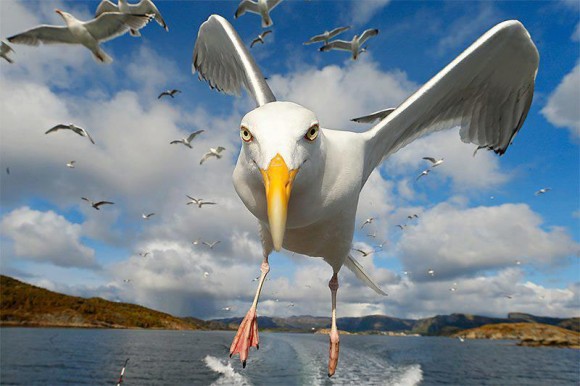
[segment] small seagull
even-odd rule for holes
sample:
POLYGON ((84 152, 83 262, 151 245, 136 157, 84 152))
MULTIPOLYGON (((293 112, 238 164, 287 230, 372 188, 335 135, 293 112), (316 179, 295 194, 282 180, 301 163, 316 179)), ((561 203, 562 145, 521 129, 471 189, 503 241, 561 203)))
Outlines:
POLYGON ((69 168, 75 168, 75 163, 77 162, 73 160, 69 162, 65 165, 69 168))
POLYGON ((289 307, 293 307, 296 305, 293 303, 291 303, 287 306, 289 307))
POLYGON ((224 307, 220 310, 227 311, 231 311, 232 307, 230 306, 226 306, 228 307, 224 307))
POLYGON ((318 49, 323 52, 331 50, 340 50, 347 51, 351 52, 353 60, 356 60, 361 52, 361 46, 370 38, 379 34, 379 29, 366 29, 360 36, 356 35, 354 37, 351 41, 337 40, 332 41, 318 49))
POLYGON ((92 207, 97 210, 100 210, 99 206, 107 204, 109 205, 113 205, 114 204, 113 202, 105 201, 94 202, 84 197, 82 197, 80 198, 88 202, 89 202, 92 207))
POLYGON ((505 298, 510 299, 514 298, 512 297, 514 296, 506 294, 505 296, 504 294, 505 298))
POLYGON ((412 214, 414 215, 409 215, 406 217, 410 220, 411 220, 415 219, 420 217, 416 214, 412 214))
POLYGON ((208 278, 210 275, 210 273, 206 271, 203 273, 203 277, 206 278, 208 278))
POLYGON ((450 289, 449 287, 449 291, 454 292, 457 290, 455 287, 451 287, 450 289))
POLYGON ((409 271, 403 271, 403 274, 407 276, 409 275, 409 271))
POLYGON ((206 245, 207 246, 211 249, 213 249, 216 245, 220 243, 221 241, 217 240, 219 241, 210 242, 212 243, 203 241, 202 244, 206 245))
POLYGON ((270 12, 283 0, 260 0, 256 1, 248 0, 242 0, 239 5, 235 13, 234 18, 236 19, 248 12, 260 15, 262 19, 262 28, 271 27, 273 23, 270 17, 270 12))
POLYGON ((158 99, 160 99, 164 96, 169 96, 172 98, 174 98, 176 94, 181 93, 181 91, 177 89, 173 89, 164 91, 160 94, 159 93, 158 99))
POLYGON ((123 282, 128 283, 132 282, 131 281, 131 279, 124 279, 123 282))
POLYGON ((352 249, 361 253, 363 257, 365 257, 375 252, 376 251, 365 251, 360 249, 354 248, 352 249))
POLYGON ((440 165, 444 162, 444 158, 438 159, 438 160, 434 158, 430 157, 423 157, 422 159, 429 161, 432 165, 431 166, 432 168, 436 167, 440 165))
POLYGON ((8 167, 7 166, 6 171, 7 175, 10 175, 10 168, 8 167))
POLYGON ((65 124, 59 124, 46 131, 45 134, 47 134, 58 131, 59 130, 64 130, 62 129, 70 130, 81 136, 86 137, 94 144, 95 144, 94 140, 92 138, 89 134, 85 129, 75 125, 71 123, 67 125, 65 124))
POLYGON ((146 220, 147 220, 154 215, 156 214, 154 213, 151 213, 147 214, 142 214, 142 218, 146 220))
POLYGON ((426 176, 430 173, 431 170, 429 169, 427 169, 423 171, 422 172, 416 179, 417 180, 419 180, 421 177, 426 176))
POLYGON ((220 146, 216 148, 210 148, 209 152, 208 152, 204 155, 200 161, 200 165, 201 165, 208 159, 213 156, 213 157, 217 157, 215 158, 219 159, 223 156, 220 153, 225 150, 227 150, 223 147, 220 146))
POLYGON ((8 53, 13 52, 15 51, 7 44, 3 41, 1 41, 0 44, 0 57, 1 57, 7 61, 9 63, 13 63, 13 61, 8 55, 8 53))
POLYGON ((346 31, 350 29, 352 27, 348 26, 344 26, 346 27, 339 27, 334 29, 330 31, 326 31, 320 35, 316 35, 310 38, 307 42, 306 42, 302 44, 307 45, 315 43, 323 42, 325 45, 328 44, 329 40, 346 31))
POLYGON ((180 143, 190 148, 192 148, 191 144, 191 140, 192 142, 196 136, 204 132, 206 130, 198 130, 198 131, 191 133, 188 137, 177 140, 171 141, 170 144, 176 144, 180 143))
POLYGON ((216 203, 215 202, 211 202, 205 201, 201 198, 197 199, 192 197, 188 195, 186 195, 190 200, 187 204, 187 205, 194 204, 198 206, 200 208, 202 208, 203 205, 216 205, 216 203))
POLYGON ((148 251, 145 252, 141 252, 137 253, 140 254, 138 255, 142 257, 146 257, 150 254, 152 253, 148 251))
POLYGON ((381 120, 385 118, 395 110, 395 108, 389 108, 381 110, 380 110, 367 115, 351 119, 351 121, 358 123, 373 123, 373 122, 381 120))
POLYGON ((434 275, 435 277, 435 271, 433 269, 429 269, 427 272, 429 275, 433 277, 434 275))
POLYGON ((191 244, 196 245, 198 245, 202 242, 199 240, 195 240, 191 242, 193 243, 191 244))
POLYGON ((264 39, 268 34, 272 33, 272 30, 267 30, 261 33, 251 42, 250 47, 251 48, 256 44, 259 42, 262 44, 264 44, 264 39))
POLYGON ((376 246, 375 247, 376 251, 378 248, 378 250, 382 250, 384 247, 384 245, 388 244, 388 240, 386 240, 376 246))
POLYGON ((460 342, 464 342, 465 339, 463 337, 459 336, 458 335, 458 340, 459 338, 460 342))
POLYGON ((396 227, 398 227, 402 230, 405 230, 407 226, 406 224, 402 224, 401 226, 401 224, 397 224, 396 227))
POLYGON ((378 233, 375 232, 367 234, 367 237, 374 238, 376 238, 377 234, 378 233))
POLYGON ((550 188, 543 188, 535 192, 535 195, 538 196, 546 193, 552 189, 550 188))
POLYGON ((376 219, 373 217, 369 217, 371 218, 366 219, 363 224, 362 224, 360 229, 363 229, 364 226, 368 224, 370 224, 376 219))
POLYGON ((521 265, 521 261, 520 260, 516 260, 515 263, 517 265, 521 265))

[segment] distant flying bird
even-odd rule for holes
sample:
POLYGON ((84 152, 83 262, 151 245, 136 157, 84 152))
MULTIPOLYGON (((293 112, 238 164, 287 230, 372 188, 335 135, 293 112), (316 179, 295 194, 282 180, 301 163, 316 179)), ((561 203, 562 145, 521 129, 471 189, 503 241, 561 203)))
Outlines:
POLYGON ((449 291, 454 292, 457 290, 455 287, 451 287, 450 289, 449 287, 449 291))
POLYGON ((6 171, 7 175, 10 175, 10 168, 8 167, 7 166, 6 171))
POLYGON ((151 213, 147 214, 142 214, 142 218, 146 220, 147 220, 152 216, 156 214, 154 213, 151 213))
POLYGON ((397 224, 396 226, 400 228, 401 230, 405 230, 407 227, 407 225, 405 224, 397 224))
POLYGON ((188 137, 177 140, 174 140, 169 143, 172 144, 176 144, 180 143, 190 148, 191 149, 192 148, 191 143, 195 138, 198 135, 204 132, 206 130, 198 130, 198 131, 191 133, 188 137))
POLYGON ((228 307, 223 307, 222 310, 225 311, 231 311, 232 307, 230 306, 226 306, 228 307))
POLYGON ((195 240, 191 242, 193 243, 191 244, 196 245, 198 245, 202 242, 199 240, 195 240))
POLYGON ((131 281, 131 279, 124 279, 123 282, 128 283, 132 282, 131 281))
POLYGON ((435 277, 435 271, 433 269, 429 269, 427 272, 429 275, 433 277, 434 275, 435 277))
POLYGON ((176 94, 181 93, 181 91, 177 89, 172 89, 170 90, 166 90, 159 94, 158 99, 160 99, 164 96, 169 96, 172 98, 174 98, 176 94))
POLYGON ((423 157, 422 159, 426 160, 430 162, 431 162, 431 166, 432 168, 436 167, 440 165, 444 162, 444 158, 438 159, 437 159, 430 157, 423 157))
POLYGON ((377 234, 378 233, 375 232, 367 234, 367 237, 374 238, 376 238, 377 234))
POLYGON ((334 29, 330 31, 326 31, 320 35, 316 35, 310 38, 307 42, 303 43, 305 45, 322 42, 325 44, 328 44, 328 41, 333 38, 347 30, 348 30, 352 27, 349 26, 344 26, 346 27, 339 27, 334 29))
POLYGON ((145 252, 139 252, 139 256, 144 257, 148 256, 148 255, 152 253, 148 251, 145 252))
MULTIPOLYGON (((260 277, 252 304, 240 325, 230 348, 230 355, 239 354, 242 365, 246 364, 250 348, 258 346, 257 308, 262 288, 270 269, 269 255, 284 248, 288 251, 322 258, 332 267, 332 275, 328 283, 331 294, 331 324, 328 375, 334 374, 339 358, 339 334, 336 322, 336 306, 339 283, 338 273, 343 266, 352 269, 358 278, 379 293, 384 294, 351 255, 351 246, 361 189, 382 161, 418 138, 438 130, 461 126, 461 139, 467 143, 476 142, 503 154, 523 124, 532 100, 535 77, 539 61, 539 54, 527 30, 518 21, 508 21, 493 27, 423 86, 402 102, 392 114, 365 132, 342 131, 321 128, 316 113, 296 103, 277 101, 250 52, 229 22, 219 15, 212 15, 200 27, 193 55, 192 68, 215 89, 233 94, 246 90, 257 107, 249 112, 240 121, 240 153, 233 174, 234 188, 244 204, 259 221, 263 257, 260 277)), ((377 98, 382 90, 379 84, 371 90, 377 98)), ((345 101, 343 95, 336 95, 337 103, 345 101)))
POLYGON ((534 193, 537 196, 544 194, 551 190, 551 188, 543 188, 539 190, 534 193))
POLYGON ((293 303, 291 303, 287 306, 289 307, 293 307, 296 305, 293 303))
POLYGON ((188 195, 186 195, 190 200, 187 204, 187 205, 194 204, 198 206, 200 208, 202 208, 203 205, 216 205, 216 203, 215 202, 211 202, 205 201, 201 198, 197 199, 192 197, 188 195))
POLYGON ((521 261, 520 260, 516 260, 515 263, 517 265, 521 265, 521 261))
POLYGON ((105 13, 90 21, 83 22, 66 12, 57 9, 56 11, 64 20, 67 26, 62 26, 42 25, 8 38, 9 43, 23 44, 37 46, 41 43, 48 44, 60 43, 69 44, 79 44, 84 46, 90 50, 97 61, 109 64, 114 60, 106 53, 102 50, 99 44, 117 37, 127 32, 131 29, 138 30, 145 26, 150 20, 152 16, 144 15, 130 15, 117 12, 105 13))
POLYGON ((13 64, 13 60, 7 55, 11 52, 14 52, 14 50, 7 44, 3 41, 1 41, 0 44, 0 56, 8 62, 13 64))
POLYGON ((202 243, 207 246, 211 249, 212 249, 218 244, 222 242, 218 240, 218 241, 211 242, 207 242, 203 241, 202 243))
POLYGON ((422 177, 425 176, 427 176, 430 172, 432 170, 428 169, 425 169, 427 170, 422 171, 420 175, 415 179, 418 180, 422 177))
POLYGON ((379 29, 366 29, 360 36, 356 35, 354 37, 351 41, 337 40, 331 41, 327 44, 318 49, 323 52, 331 50, 340 50, 347 51, 351 52, 353 61, 357 59, 359 54, 360 54, 362 45, 370 38, 379 34, 379 29))
POLYGON ((366 251, 359 249, 356 248, 352 249, 362 254, 363 257, 365 257, 369 255, 374 253, 376 251, 366 251))
POLYGON ((210 275, 210 273, 206 271, 203 273, 203 277, 206 278, 208 278, 210 275))
POLYGON ((74 160, 72 160, 65 165, 69 168, 75 168, 76 161, 74 160))
POLYGON ((261 33, 251 42, 250 47, 251 49, 256 43, 260 42, 262 44, 264 44, 264 39, 268 34, 272 33, 272 30, 267 30, 261 33))
POLYGON ((84 200, 90 203, 90 204, 94 209, 99 210, 101 209, 99 207, 103 205, 111 205, 115 204, 113 202, 105 201, 94 202, 84 197, 80 197, 84 200))
POLYGON ((513 297, 514 296, 507 294, 503 296, 508 299, 513 299, 513 297))
POLYGON ((96 144, 95 143, 93 139, 85 129, 78 126, 74 124, 71 123, 67 125, 65 124, 59 124, 46 131, 45 134, 47 134, 55 132, 59 130, 70 130, 81 136, 86 137, 94 144, 96 144))
MULTIPOLYGON (((116 5, 110 1, 106 0, 103 0, 97 8, 95 15, 97 17, 104 13, 111 12, 120 12, 124 14, 139 15, 153 15, 158 24, 164 28, 167 32, 169 30, 161 14, 155 5, 151 0, 142 0, 135 4, 129 4, 127 0, 118 0, 118 5, 116 5)), ((140 36, 138 29, 131 29, 130 34, 133 36, 140 36)))
POLYGON ((262 19, 262 28, 270 27, 274 24, 270 17, 270 12, 283 0, 258 0, 255 2, 251 0, 242 0, 237 9, 234 16, 236 19, 244 14, 248 12, 260 15, 262 19))
POLYGON ((219 146, 218 148, 210 148, 209 152, 208 152, 204 155, 200 161, 200 165, 202 164, 208 159, 212 157, 217 157, 215 158, 219 159, 222 157, 221 152, 225 150, 227 150, 223 147, 219 146))
POLYGON ((373 217, 369 217, 371 218, 366 219, 361 226, 360 229, 363 229, 364 226, 368 224, 370 224, 376 219, 373 217))
POLYGON ((384 119, 394 111, 395 111, 395 108, 388 108, 386 109, 377 111, 365 116, 363 116, 351 119, 351 121, 359 123, 371 123, 384 119))
POLYGON ((375 246, 375 250, 376 249, 382 250, 384 247, 384 245, 388 244, 388 240, 386 240, 381 243, 375 246))
POLYGON ((419 218, 418 214, 412 214, 414 215, 409 215, 406 217, 410 220, 414 220, 413 219, 419 218))

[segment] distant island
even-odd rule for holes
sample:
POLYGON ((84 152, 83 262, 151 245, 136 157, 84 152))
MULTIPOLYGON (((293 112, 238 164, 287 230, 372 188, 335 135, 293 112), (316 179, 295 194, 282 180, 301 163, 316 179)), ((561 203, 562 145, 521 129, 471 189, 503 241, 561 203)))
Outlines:
MULTIPOLYGON (((227 318, 207 321, 192 317, 179 317, 132 304, 107 301, 101 298, 83 298, 61 294, 28 284, 0 274, 0 326, 43 327, 112 328, 170 329, 175 330, 236 330, 243 317, 227 318)), ((580 330, 580 318, 558 318, 537 316, 521 313, 510 313, 507 318, 495 318, 466 314, 439 315, 422 319, 403 319, 382 315, 338 318, 337 323, 339 330, 355 334, 375 334, 397 336, 413 335, 434 336, 460 336, 470 339, 515 339, 522 340, 521 344, 534 346, 541 345, 579 348, 580 330)), ((330 327, 330 317, 296 316, 284 318, 262 316, 257 319, 261 330, 280 332, 320 333, 330 327)))

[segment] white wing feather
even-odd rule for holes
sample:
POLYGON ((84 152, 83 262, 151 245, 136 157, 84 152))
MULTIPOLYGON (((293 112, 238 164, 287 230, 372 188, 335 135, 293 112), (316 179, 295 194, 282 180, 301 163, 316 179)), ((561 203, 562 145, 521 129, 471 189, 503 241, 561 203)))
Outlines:
POLYGON ((348 255, 344 263, 344 265, 354 273, 357 278, 363 282, 377 293, 381 295, 387 296, 387 293, 381 290, 364 271, 362 265, 352 257, 353 256, 348 255))
POLYGON ((48 44, 57 44, 61 43, 68 44, 77 44, 78 42, 67 27, 45 25, 41 25, 21 33, 8 38, 7 40, 12 43, 37 46, 41 43, 48 44))
POLYGON ((117 12, 110 12, 102 14, 93 20, 83 23, 85 27, 94 38, 99 41, 107 41, 112 39, 125 33, 130 29, 138 30, 144 27, 149 21, 151 17, 147 15, 137 15, 125 14, 117 12))

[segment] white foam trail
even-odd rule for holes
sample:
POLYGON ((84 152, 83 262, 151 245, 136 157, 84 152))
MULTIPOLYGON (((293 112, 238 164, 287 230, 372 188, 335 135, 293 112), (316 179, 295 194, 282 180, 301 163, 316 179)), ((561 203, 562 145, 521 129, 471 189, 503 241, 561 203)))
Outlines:
POLYGON ((407 367, 404 372, 399 375, 394 381, 393 386, 415 386, 420 384, 423 378, 423 373, 420 365, 416 364, 407 367))
POLYGON ((237 385, 241 386, 252 385, 244 376, 240 374, 235 372, 229 361, 225 363, 219 359, 213 356, 207 355, 204 359, 205 364, 212 370, 217 373, 222 374, 222 376, 215 381, 212 385, 218 386, 219 385, 237 385))

